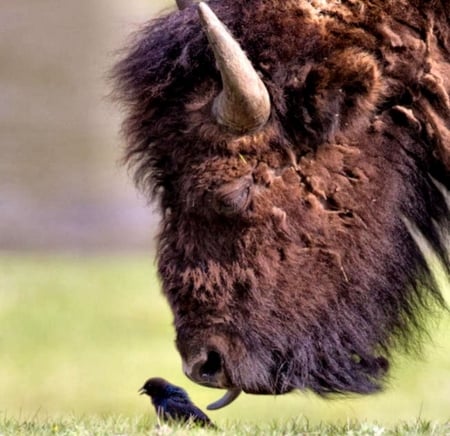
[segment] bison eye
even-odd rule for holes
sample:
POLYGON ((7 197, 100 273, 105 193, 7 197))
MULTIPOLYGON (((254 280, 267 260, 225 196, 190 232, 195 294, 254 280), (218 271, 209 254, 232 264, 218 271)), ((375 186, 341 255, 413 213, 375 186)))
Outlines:
POLYGON ((244 212, 250 204, 251 200, 251 190, 253 182, 251 175, 240 178, 239 180, 227 183, 215 190, 214 195, 213 208, 217 213, 225 215, 236 215, 244 212))

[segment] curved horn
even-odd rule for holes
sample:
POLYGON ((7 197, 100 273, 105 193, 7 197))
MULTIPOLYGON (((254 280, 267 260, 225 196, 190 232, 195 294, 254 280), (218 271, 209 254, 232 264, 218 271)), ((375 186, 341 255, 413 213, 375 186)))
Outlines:
POLYGON ((216 410, 222 408, 226 406, 232 402, 241 394, 242 390, 239 388, 228 389, 227 391, 222 398, 211 404, 207 406, 208 411, 209 410, 216 410))
POLYGON ((193 4, 193 0, 176 0, 176 4, 177 4, 179 10, 182 10, 192 5, 193 4))
POLYGON ((269 119, 271 107, 270 98, 267 89, 246 55, 240 46, 223 24, 206 4, 202 2, 198 6, 200 18, 205 32, 216 59, 217 65, 221 74, 223 85, 223 89, 214 102, 213 111, 217 121, 234 131, 240 133, 254 131, 264 126, 269 119))

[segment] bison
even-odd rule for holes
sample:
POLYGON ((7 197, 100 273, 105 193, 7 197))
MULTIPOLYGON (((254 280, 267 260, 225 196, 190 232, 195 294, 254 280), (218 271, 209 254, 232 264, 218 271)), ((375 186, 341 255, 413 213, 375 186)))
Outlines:
POLYGON ((309 389, 321 395, 376 392, 384 385, 393 349, 418 349, 424 311, 445 304, 416 235, 421 235, 449 273, 450 263, 447 238, 450 220, 450 2, 444 0, 213 0, 206 3, 177 1, 179 9, 153 20, 137 32, 113 70, 116 96, 125 111, 123 130, 126 140, 125 159, 134 170, 136 184, 158 204, 162 217, 157 249, 158 268, 163 290, 173 312, 177 346, 186 376, 199 384, 228 390, 212 408, 225 406, 242 391, 254 394, 282 394, 297 389, 309 389))

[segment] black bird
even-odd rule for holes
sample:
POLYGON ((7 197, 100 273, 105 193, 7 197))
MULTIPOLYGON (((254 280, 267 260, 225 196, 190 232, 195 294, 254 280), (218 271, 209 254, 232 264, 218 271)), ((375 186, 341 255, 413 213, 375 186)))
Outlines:
POLYGON ((214 425, 205 413, 204 413, 192 403, 187 393, 181 388, 173 385, 161 378, 149 378, 139 391, 140 395, 145 394, 149 396, 156 410, 158 416, 165 420, 175 420, 185 422, 190 420, 193 422, 202 426, 209 426, 214 427, 214 425))

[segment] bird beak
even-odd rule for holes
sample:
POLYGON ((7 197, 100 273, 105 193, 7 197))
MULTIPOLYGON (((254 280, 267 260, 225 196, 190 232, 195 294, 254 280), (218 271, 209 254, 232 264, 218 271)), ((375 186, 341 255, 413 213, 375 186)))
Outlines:
POLYGON ((146 389, 145 391, 144 387, 143 387, 139 389, 138 392, 141 396, 142 395, 146 393, 146 389))

